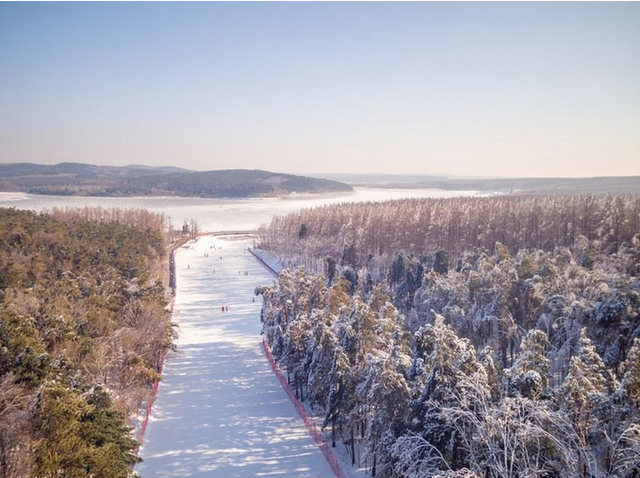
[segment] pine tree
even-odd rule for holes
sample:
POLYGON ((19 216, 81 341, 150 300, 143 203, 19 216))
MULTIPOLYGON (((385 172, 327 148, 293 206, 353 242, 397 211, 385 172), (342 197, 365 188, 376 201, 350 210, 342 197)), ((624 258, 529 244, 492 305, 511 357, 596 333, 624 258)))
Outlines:
POLYGON ((636 338, 627 355, 627 359, 622 365, 623 374, 621 384, 621 390, 624 397, 638 410, 640 410, 640 339, 636 338))
POLYGON ((576 357, 572 357, 569 372, 559 391, 558 401, 574 424, 578 438, 584 447, 591 449, 590 458, 581 463, 585 472, 596 473, 598 468, 605 466, 602 452, 607 453, 611 446, 610 437, 614 436, 616 423, 612 422, 612 393, 618 386, 616 380, 607 369, 591 341, 586 335, 586 330, 582 330, 576 357))
MULTIPOLYGON (((327 379, 330 384, 325 409, 326 411, 323 423, 323 428, 331 424, 332 446, 336 447, 336 435, 338 430, 342 431, 346 428, 348 423, 347 418, 354 405, 355 386, 353 374, 348 358, 338 343, 335 349, 335 353, 332 363, 332 367, 328 375, 327 379)), ((355 454, 352 452, 352 464, 355 464, 355 454)))
POLYGON ((122 415, 112 409, 111 400, 106 392, 98 388, 85 393, 65 387, 58 383, 52 383, 45 388, 39 400, 34 433, 40 439, 36 451, 36 475, 43 478, 55 478, 62 477, 123 478, 129 476, 129 467, 140 460, 135 454, 138 443, 131 437, 129 428, 125 426, 122 415))
POLYGON ((541 397, 548 385, 548 377, 550 365, 550 361, 546 356, 546 352, 549 348, 549 342, 546 334, 539 330, 530 330, 526 336, 522 340, 520 353, 513 366, 504 372, 507 380, 507 392, 511 395, 517 394, 527 398, 537 399, 541 397))
POLYGON ((583 329, 581 335, 576 356, 572 357, 570 370, 561 389, 560 397, 567 411, 576 418, 577 422, 587 427, 587 422, 592 418, 591 414, 597 406, 607 400, 617 385, 615 379, 606 367, 591 341, 586 335, 587 330, 583 329))
MULTIPOLYGON (((487 401, 489 394, 488 379, 486 371, 475 355, 475 350, 468 339, 460 339, 451 327, 445 324, 442 316, 435 313, 435 322, 420 329, 415 336, 414 370, 420 370, 417 382, 423 388, 414 403, 414 413, 413 426, 419 430, 422 437, 435 447, 451 466, 456 467, 464 466, 467 460, 464 443, 471 438, 467 435, 466 418, 461 417, 461 421, 454 421, 450 415, 442 410, 472 409, 478 401, 487 401), (416 367, 415 362, 421 363, 416 367)), ((470 425, 468 430, 472 430, 474 426, 470 425)))
POLYGON ((312 402, 323 407, 327 402, 331 386, 331 372, 334 365, 333 360, 335 359, 338 346, 338 342, 333 332, 321 318, 315 322, 311 337, 308 343, 305 364, 305 370, 308 371, 308 395, 312 402))

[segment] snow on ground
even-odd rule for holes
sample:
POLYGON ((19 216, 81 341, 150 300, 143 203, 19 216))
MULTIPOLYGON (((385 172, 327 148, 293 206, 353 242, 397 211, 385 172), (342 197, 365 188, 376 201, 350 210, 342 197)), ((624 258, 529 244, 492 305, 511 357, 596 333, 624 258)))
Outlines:
POLYGON ((255 285, 273 284, 273 277, 246 249, 245 239, 206 236, 181 248, 176 255, 178 287, 174 307, 174 320, 179 326, 177 351, 167 356, 160 385, 140 454, 144 461, 134 470, 144 478, 169 477, 210 477, 233 478, 262 477, 321 478, 334 476, 324 457, 309 435, 302 421, 281 387, 261 349, 260 320, 261 298, 253 295, 255 285), (220 311, 223 306, 228 307, 228 312, 220 311))
POLYGON ((283 262, 280 258, 268 252, 261 249, 253 248, 252 250, 255 255, 271 269, 276 273, 279 274, 284 268, 283 262))

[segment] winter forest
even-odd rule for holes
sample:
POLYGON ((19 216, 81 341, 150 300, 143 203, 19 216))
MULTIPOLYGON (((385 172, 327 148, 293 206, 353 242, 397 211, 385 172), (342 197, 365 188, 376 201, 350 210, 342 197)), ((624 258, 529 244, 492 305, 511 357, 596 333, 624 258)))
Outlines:
POLYGON ((131 466, 139 460, 137 453, 138 444, 128 420, 150 396, 149 383, 158 378, 157 364, 172 345, 173 335, 162 276, 167 267, 165 217, 145 211, 92 208, 65 211, 55 210, 48 215, 0 207, 0 478, 129 477, 131 466))
POLYGON ((355 466, 366 466, 371 476, 405 478, 448 477, 519 478, 540 477, 640 477, 640 199, 636 196, 531 197, 501 196, 487 198, 411 199, 378 203, 341 204, 305 210, 275 219, 260 232, 262 248, 281 258, 287 267, 274 285, 256 290, 263 296, 262 329, 277 361, 301 399, 319 416, 335 447, 346 447, 355 466))

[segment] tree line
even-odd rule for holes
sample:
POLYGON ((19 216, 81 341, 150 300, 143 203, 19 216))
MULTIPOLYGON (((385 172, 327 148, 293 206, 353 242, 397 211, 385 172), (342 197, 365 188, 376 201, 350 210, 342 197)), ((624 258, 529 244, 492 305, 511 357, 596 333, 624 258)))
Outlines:
POLYGON ((144 211, 105 210, 100 208, 76 210, 55 210, 47 214, 1 208, 0 213, 0 474, 3 478, 42 477, 125 477, 131 474, 131 466, 138 461, 136 441, 128 424, 150 392, 149 383, 159 377, 157 365, 172 342, 173 334, 164 286, 160 278, 167 261, 164 217, 144 211))
POLYGON ((263 296, 263 330, 274 355, 300 397, 316 410, 337 446, 346 446, 355 465, 366 465, 372 476, 405 478, 448 477, 638 477, 640 472, 640 203, 637 197, 506 197, 399 201, 329 206, 277 218, 263 232, 263 246, 283 257, 291 267, 282 272, 276 285, 258 290, 263 296))
POLYGON ((371 257, 388 256, 400 251, 417 256, 439 250, 446 250, 451 259, 456 259, 474 247, 492 251, 498 241, 510 250, 535 249, 550 251, 559 246, 571 247, 580 235, 590 240, 590 246, 603 253, 616 253, 621 245, 631 243, 640 229, 640 197, 630 196, 507 196, 437 199, 407 199, 381 202, 349 203, 304 209, 293 214, 275 217, 269 226, 261 229, 261 241, 265 248, 278 252, 282 251, 292 264, 305 264, 310 271, 323 272, 325 257, 359 266, 364 265, 371 257))

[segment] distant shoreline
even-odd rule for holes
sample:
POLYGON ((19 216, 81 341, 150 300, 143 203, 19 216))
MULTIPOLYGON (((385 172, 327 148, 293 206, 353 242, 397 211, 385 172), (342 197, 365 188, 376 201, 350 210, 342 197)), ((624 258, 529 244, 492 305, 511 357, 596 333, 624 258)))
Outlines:
POLYGON ((99 166, 79 163, 62 163, 54 165, 45 165, 29 163, 0 164, 0 190, 61 197, 167 197, 240 198, 278 197, 293 194, 314 194, 353 191, 353 187, 340 181, 259 170, 236 169, 226 170, 196 171, 134 166, 118 167, 99 166))

